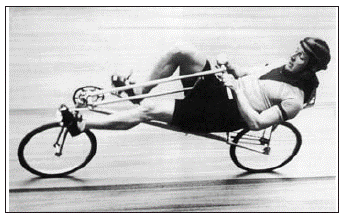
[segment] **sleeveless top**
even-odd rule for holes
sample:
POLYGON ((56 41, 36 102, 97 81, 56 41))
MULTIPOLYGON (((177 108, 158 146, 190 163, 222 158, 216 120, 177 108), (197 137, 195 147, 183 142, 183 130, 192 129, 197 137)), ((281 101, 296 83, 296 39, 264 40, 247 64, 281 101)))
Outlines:
POLYGON ((286 83, 299 88, 299 89, 303 90, 304 94, 304 103, 306 103, 311 99, 312 93, 318 86, 319 82, 315 73, 307 70, 304 72, 310 72, 305 75, 309 77, 307 78, 301 78, 302 73, 291 74, 285 70, 284 66, 281 66, 268 72, 267 74, 260 76, 259 80, 272 80, 286 83))
POLYGON ((255 74, 244 76, 238 79, 239 87, 243 92, 253 109, 259 113, 271 108, 279 115, 282 121, 294 118, 303 108, 304 103, 307 103, 312 95, 313 91, 318 85, 318 81, 316 75, 313 73, 299 73, 293 74, 284 70, 284 65, 262 74, 255 74), (308 79, 304 79, 302 76, 308 76, 308 79))

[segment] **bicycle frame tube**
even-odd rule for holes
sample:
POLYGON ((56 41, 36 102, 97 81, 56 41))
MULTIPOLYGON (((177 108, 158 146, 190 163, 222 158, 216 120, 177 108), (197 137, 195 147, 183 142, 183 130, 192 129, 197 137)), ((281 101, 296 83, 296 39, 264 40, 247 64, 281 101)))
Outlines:
POLYGON ((188 78, 197 77, 215 74, 217 73, 226 71, 226 69, 227 68, 223 67, 219 69, 218 69, 201 72, 193 74, 166 78, 155 80, 150 81, 136 84, 120 87, 115 88, 110 90, 106 90, 100 93, 101 92, 90 93, 89 97, 90 96, 93 96, 105 94, 109 93, 113 93, 121 91, 123 91, 136 88, 138 87, 142 87, 156 85, 160 84, 184 79, 188 78))
POLYGON ((131 100, 136 99, 140 99, 156 97, 166 95, 183 92, 183 91, 187 91, 193 89, 193 87, 189 87, 191 88, 186 88, 179 90, 173 90, 168 92, 164 92, 151 94, 146 94, 129 97, 123 98, 121 98, 117 100, 106 102, 99 102, 92 104, 96 106, 100 105, 103 105, 112 103, 116 103, 131 100))
POLYGON ((95 110, 93 109, 100 105, 104 105, 109 104, 122 102, 131 100, 135 99, 139 99, 150 98, 161 96, 178 93, 185 91, 187 91, 193 89, 193 87, 188 87, 190 88, 186 88, 179 90, 171 90, 173 91, 155 93, 145 94, 134 96, 122 98, 116 99, 118 100, 100 102, 96 102, 92 104, 88 105, 88 107, 77 108, 71 108, 72 111, 77 110, 95 110))
MULTIPOLYGON (((227 133, 227 138, 225 138, 222 136, 210 133, 204 133, 188 132, 188 134, 193 134, 191 135, 199 136, 219 141, 224 142, 231 145, 235 145, 241 148, 242 148, 255 152, 266 155, 269 154, 266 149, 269 146, 264 146, 262 150, 263 151, 256 150, 233 142, 229 140, 230 135, 229 134, 231 133, 227 133)), ((146 124, 158 127, 165 129, 172 130, 178 132, 187 133, 178 129, 170 127, 169 125, 154 121, 149 121, 151 122, 145 122, 145 124, 146 124)), ((259 141, 260 138, 258 137, 255 139, 259 141)), ((272 132, 272 130, 270 130, 270 135, 272 132)))

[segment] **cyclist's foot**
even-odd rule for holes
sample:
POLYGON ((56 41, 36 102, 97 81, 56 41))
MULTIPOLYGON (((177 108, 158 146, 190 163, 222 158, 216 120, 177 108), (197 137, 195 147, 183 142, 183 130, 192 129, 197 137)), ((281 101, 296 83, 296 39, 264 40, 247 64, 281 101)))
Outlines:
POLYGON ((69 132, 73 137, 78 135, 82 133, 85 129, 85 121, 83 121, 82 116, 78 111, 72 112, 69 110, 67 106, 63 104, 63 105, 60 106, 59 110, 62 116, 62 121, 63 125, 67 127, 69 132))
MULTIPOLYGON (((132 72, 127 76, 117 75, 115 74, 111 76, 111 85, 114 87, 121 87, 133 84, 135 84, 135 82, 132 82, 130 79, 132 72)), ((126 93, 128 97, 135 96, 134 90, 133 89, 129 89, 124 91, 121 93, 126 93)), ((135 104, 139 104, 141 100, 142 99, 135 99, 130 101, 135 104)), ((116 94, 118 95, 122 94, 120 93, 116 94)))

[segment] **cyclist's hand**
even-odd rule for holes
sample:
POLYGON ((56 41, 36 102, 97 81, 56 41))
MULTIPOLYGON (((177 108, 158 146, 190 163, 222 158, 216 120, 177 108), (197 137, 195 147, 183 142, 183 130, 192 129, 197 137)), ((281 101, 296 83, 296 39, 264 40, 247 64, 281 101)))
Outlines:
POLYGON ((222 81, 224 85, 235 91, 237 91, 238 87, 238 82, 234 77, 233 75, 227 74, 221 74, 223 75, 219 75, 218 78, 222 81))
POLYGON ((227 55, 223 54, 219 54, 216 59, 217 64, 217 68, 218 66, 219 68, 224 65, 224 66, 228 66, 229 64, 228 60, 227 55))
POLYGON ((216 59, 217 65, 218 68, 225 67, 227 72, 227 73, 232 74, 235 76, 236 76, 234 69, 229 63, 229 59, 228 59, 227 55, 223 54, 219 54, 216 59))

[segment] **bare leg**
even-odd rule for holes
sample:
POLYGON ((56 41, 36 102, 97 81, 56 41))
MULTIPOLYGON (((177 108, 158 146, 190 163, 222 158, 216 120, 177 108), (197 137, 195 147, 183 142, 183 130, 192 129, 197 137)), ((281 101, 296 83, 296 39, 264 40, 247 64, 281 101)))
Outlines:
POLYGON ((171 122, 174 110, 175 100, 160 100, 159 102, 155 102, 148 100, 144 100, 141 105, 134 108, 128 111, 120 111, 116 113, 110 115, 104 116, 100 116, 92 117, 85 119, 85 129, 98 129, 121 130, 126 130, 131 128, 141 123, 142 122, 146 122, 151 120, 155 120, 169 123, 171 122))
MULTIPOLYGON (((180 67, 180 75, 186 75, 191 74, 202 71, 205 66, 206 62, 206 57, 197 51, 193 46, 189 45, 181 45, 181 44, 174 47, 162 56, 150 72, 146 80, 147 81, 169 77, 175 72, 178 67, 180 67)), ((149 86, 144 88, 143 88, 141 93, 147 93, 155 86, 149 86)))
MULTIPOLYGON (((120 112, 110 115, 86 119, 86 128, 99 129, 124 130, 132 128, 142 122, 153 120, 156 120, 164 122, 171 122, 174 110, 175 100, 161 100, 158 102, 154 102, 150 100, 143 100, 140 105, 128 111, 120 112)), ((146 80, 147 81, 164 78, 173 75, 177 68, 180 67, 180 75, 186 75, 202 71, 206 63, 206 57, 196 51, 193 46, 180 44, 174 47, 164 54, 154 66, 146 80)), ((137 94, 143 93, 147 93, 155 86, 150 86, 142 89, 141 93, 136 90, 137 94)))

